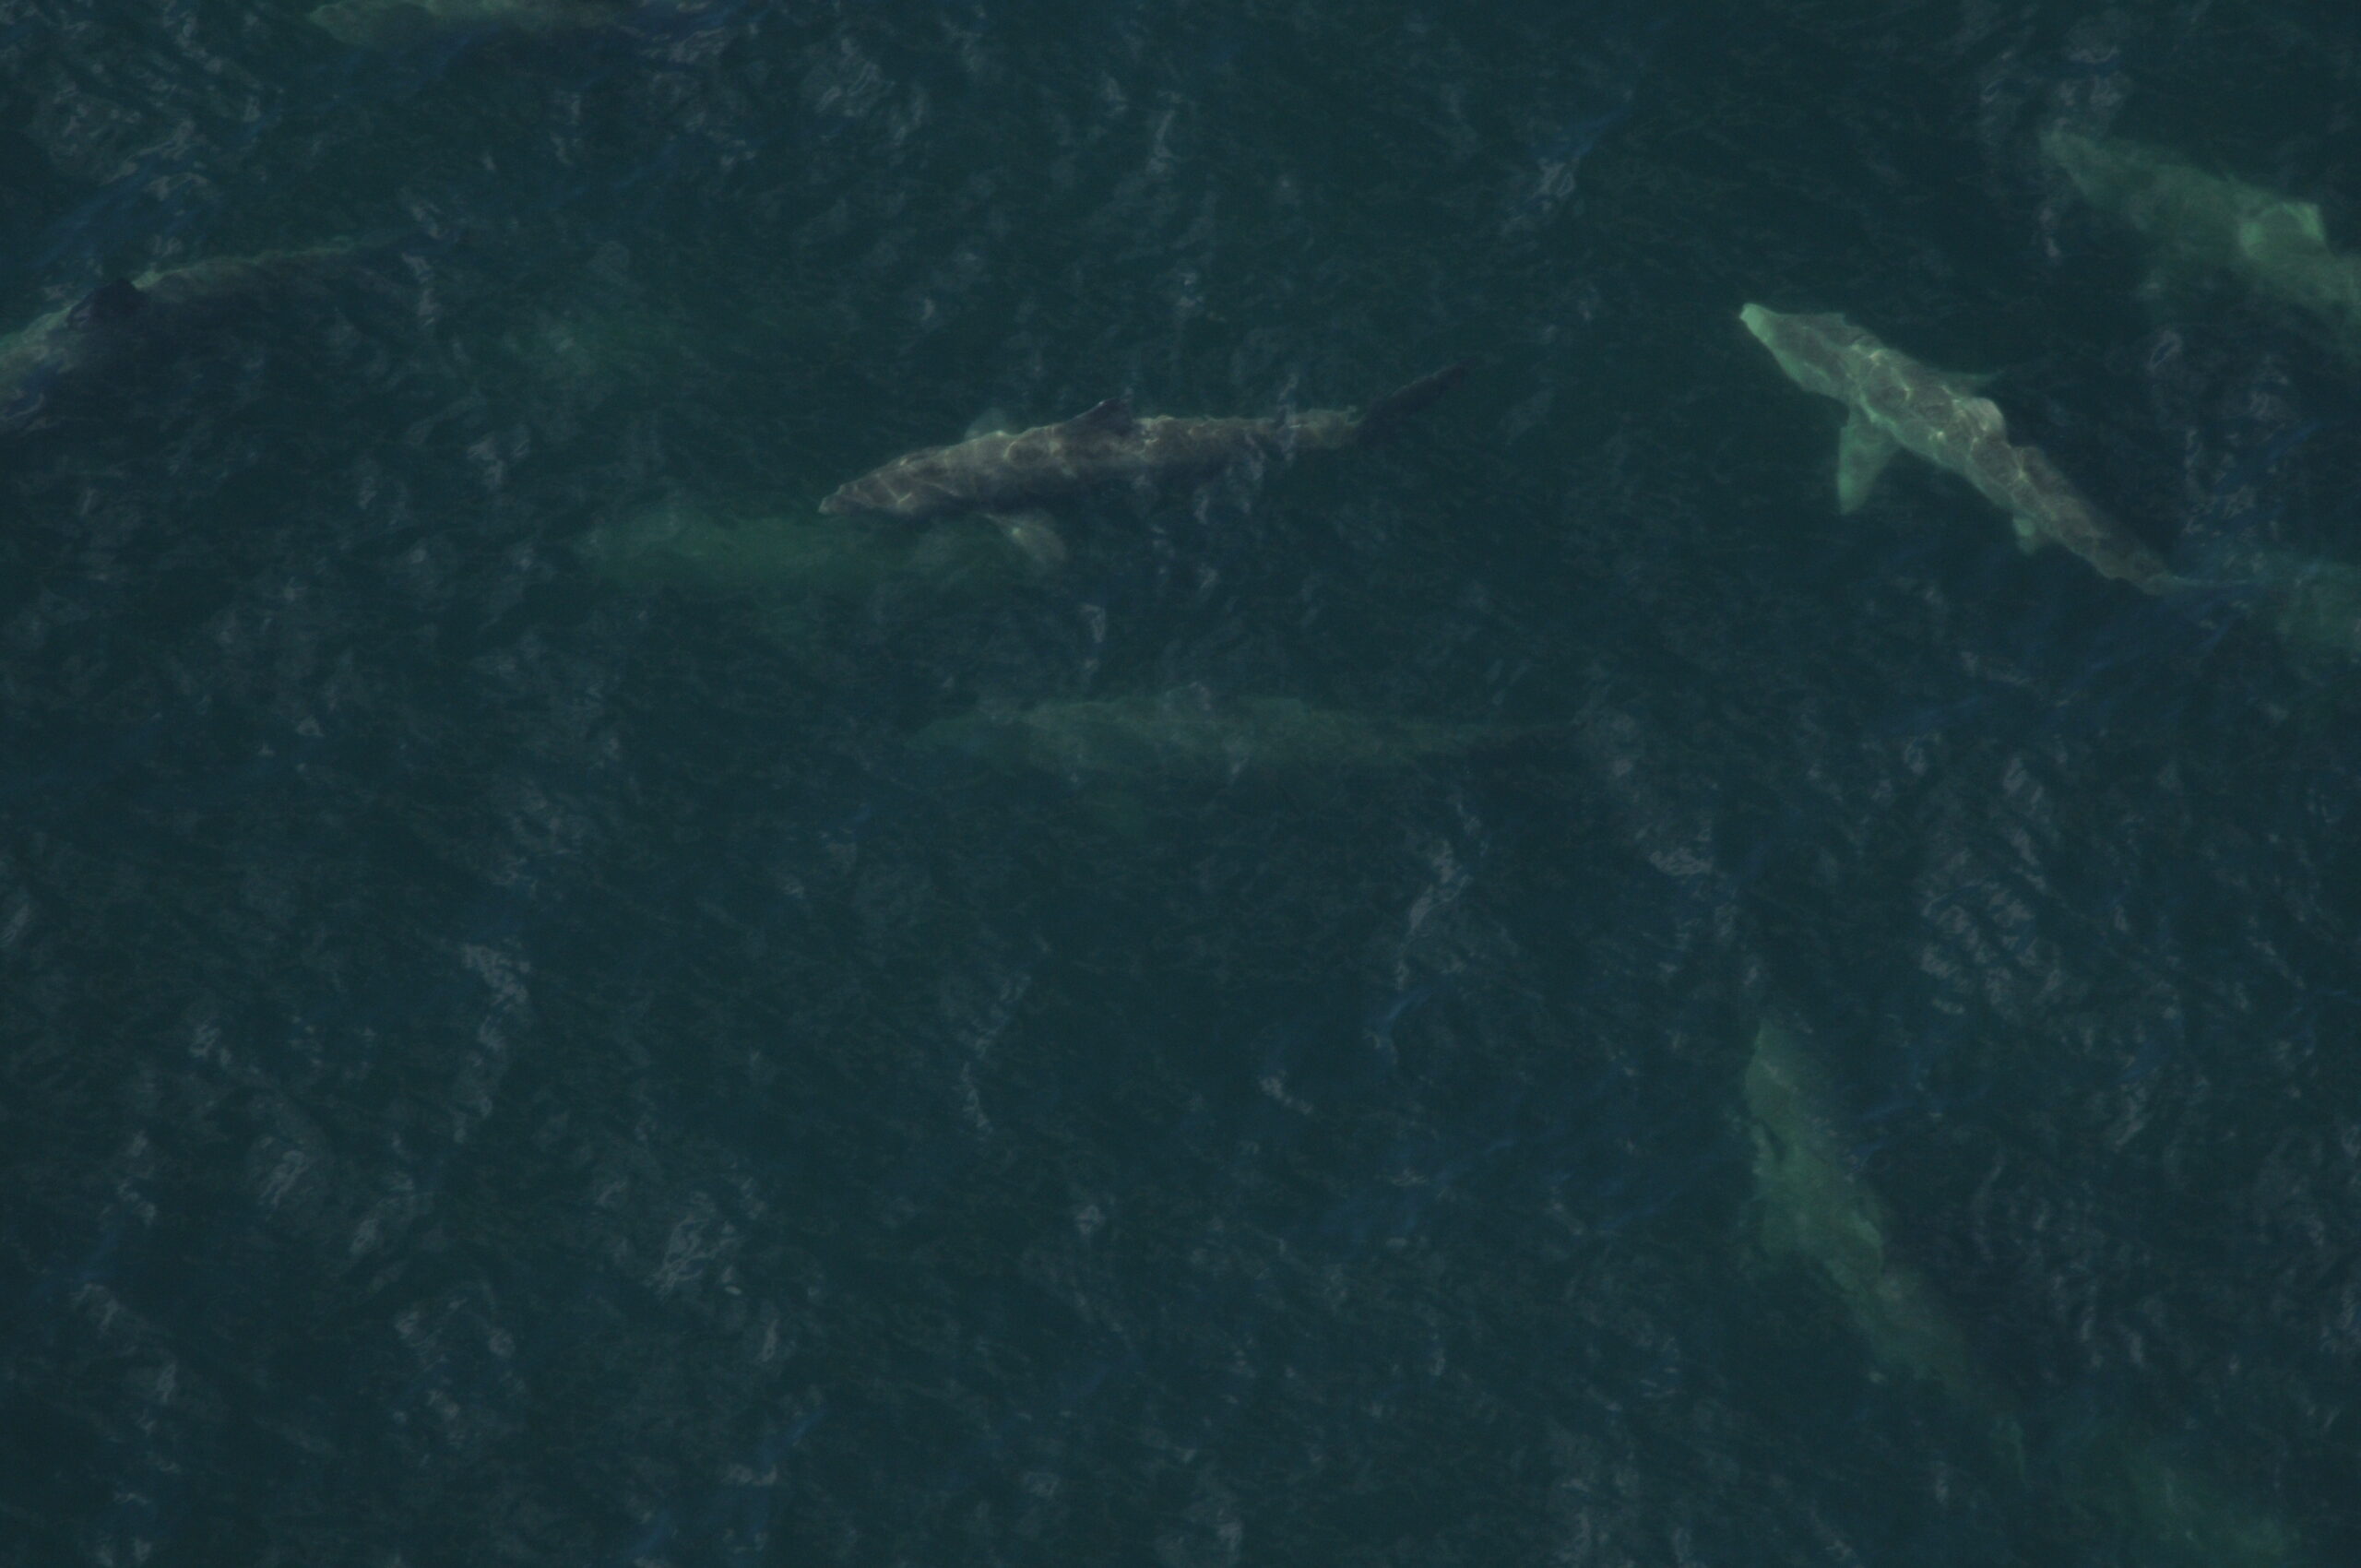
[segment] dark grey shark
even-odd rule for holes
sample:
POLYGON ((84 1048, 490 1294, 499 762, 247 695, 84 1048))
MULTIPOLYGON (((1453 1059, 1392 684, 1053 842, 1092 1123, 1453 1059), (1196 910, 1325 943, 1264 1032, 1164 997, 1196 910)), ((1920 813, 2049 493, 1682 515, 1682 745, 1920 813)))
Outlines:
POLYGON ((243 308, 289 289, 314 283, 350 266, 364 251, 341 243, 298 250, 213 258, 107 282, 74 304, 49 312, 0 341, 0 432, 30 423, 55 396, 72 394, 153 348, 219 327, 243 308))
POLYGON ((1414 383, 1360 413, 1326 409, 1266 419, 1135 416, 1126 399, 1109 399, 1072 419, 1012 434, 995 433, 909 453, 841 486, 820 504, 822 512, 919 520, 964 513, 1009 514, 1041 508, 1109 486, 1198 486, 1242 465, 1382 440, 1464 379, 1467 366, 1457 363, 1414 383))
POLYGON ((1743 323, 1799 386, 1846 404, 1849 417, 1839 436, 1838 488, 1840 511, 1859 507, 1893 455, 1904 449, 1962 478, 2012 518, 2020 541, 2029 548, 2053 542, 2082 559, 2104 576, 2157 594, 2178 585, 2162 560, 2127 529, 2090 504, 2038 447, 2010 441, 1999 408, 1978 392, 1979 379, 1945 373, 1911 359, 1839 315, 1784 314, 1750 303, 1740 312, 1743 323))

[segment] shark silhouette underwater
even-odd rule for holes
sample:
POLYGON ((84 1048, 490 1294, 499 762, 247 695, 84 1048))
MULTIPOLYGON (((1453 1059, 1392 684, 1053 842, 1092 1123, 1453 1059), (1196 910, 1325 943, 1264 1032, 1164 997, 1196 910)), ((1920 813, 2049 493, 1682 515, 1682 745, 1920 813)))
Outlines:
POLYGON ((310 13, 311 23, 352 48, 390 49, 418 44, 447 34, 504 32, 536 37, 609 27, 625 18, 634 8, 628 0, 333 0, 310 13))
POLYGON ((1742 1094, 1751 1128, 1755 1205, 1764 1253, 1799 1264, 1857 1334, 1878 1367, 1939 1394, 1985 1431, 1996 1461, 2049 1495, 2086 1528, 2116 1537, 2127 1560, 2163 1568, 2294 1568, 2308 1560, 2295 1526, 2189 1460, 2177 1443, 2129 1415, 2063 1423, 2028 1403, 1986 1366, 1962 1320, 1893 1240, 1895 1214, 1857 1170, 1856 1144, 1822 1063, 1808 1039, 1765 1020, 1745 1071, 1742 1094), (2042 1446, 2038 1468, 2027 1464, 2027 1425, 2056 1431, 2042 1446))
POLYGON ((1264 695, 1222 698, 1192 687, 1101 697, 1054 700, 1017 708, 989 707, 931 722, 909 739, 914 753, 967 761, 1003 775, 1056 778, 1076 786, 1122 787, 1161 783, 1197 787, 1293 778, 1365 778, 1461 762, 1547 761, 1572 734, 1568 724, 1519 725, 1430 719, 1323 707, 1291 697, 1264 695))
POLYGON ((1463 362, 1429 374, 1360 411, 1317 410, 1267 418, 1138 416, 1126 398, 1110 398, 1068 420, 1012 433, 992 432, 906 454, 839 487, 819 504, 821 512, 919 522, 968 513, 985 516, 1037 557, 1054 562, 1064 550, 1046 510, 1093 493, 1125 486, 1147 490, 1200 486, 1243 468, 1291 458, 1299 453, 1380 444, 1465 378, 1468 367, 1463 362))
POLYGON ((943 607, 957 600, 1001 598, 1045 579, 1044 564, 1002 533, 954 524, 900 530, 848 528, 833 519, 759 509, 737 516, 725 506, 682 498, 599 524, 577 541, 577 550, 596 573, 622 585, 667 587, 706 600, 747 598, 789 610, 779 629, 794 628, 799 641, 818 626, 813 612, 831 603, 876 607, 891 601, 943 607))
POLYGON ((0 434, 34 425, 55 403, 88 393, 109 379, 244 319, 242 313, 268 307, 293 292, 315 287, 348 270, 374 249, 343 241, 308 248, 206 259, 106 282, 72 304, 48 312, 0 340, 0 434))
POLYGON ((2309 317, 2316 332, 2348 360, 2361 358, 2361 255, 2333 248, 2319 205, 2199 169, 2159 149, 2134 142, 2085 137, 2058 128, 2042 137, 2041 154, 2092 206, 2130 226, 2149 246, 2153 269, 2148 291, 2165 295, 2213 274, 2236 279, 2263 298, 2309 317))

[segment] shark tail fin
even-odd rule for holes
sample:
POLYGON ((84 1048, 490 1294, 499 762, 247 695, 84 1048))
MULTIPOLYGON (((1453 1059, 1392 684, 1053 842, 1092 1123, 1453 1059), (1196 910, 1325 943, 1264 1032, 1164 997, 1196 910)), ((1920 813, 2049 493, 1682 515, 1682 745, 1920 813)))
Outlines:
POLYGON ((1465 380, 1471 367, 1463 361, 1429 374, 1370 405, 1362 414, 1358 423, 1358 438, 1364 443, 1379 443, 1393 438, 1406 422, 1419 413, 1465 380))

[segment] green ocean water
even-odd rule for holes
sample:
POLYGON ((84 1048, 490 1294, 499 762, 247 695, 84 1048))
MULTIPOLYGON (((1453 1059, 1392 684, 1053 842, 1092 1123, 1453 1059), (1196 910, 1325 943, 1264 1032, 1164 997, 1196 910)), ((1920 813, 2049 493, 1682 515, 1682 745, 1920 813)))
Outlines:
POLYGON ((2361 380, 2319 326, 2225 277, 2150 288, 2142 245, 2043 164, 2045 131, 2125 137, 2320 208, 2330 238, 2361 254, 2361 17, 2331 5, 1733 5, 678 4, 542 32, 477 19, 372 48, 331 37, 297 0, 129 6, 0 0, 0 333, 151 271, 350 240, 354 255, 77 383, 32 379, 0 405, 0 1565, 808 1564, 2316 1565, 2361 1553, 2361 1266, 2360 655, 2289 644, 2237 585, 2238 562, 2361 563, 2361 380), (1457 361, 1469 379, 1389 445, 1062 507, 1053 568, 972 518, 925 534, 816 513, 834 486, 909 449, 1128 398, 1145 415, 1353 408, 1457 361), (2153 599, 2011 540, 2006 520, 1957 480, 1905 464, 1852 517, 1833 505, 1836 406, 1791 386, 1736 319, 1746 303, 1845 314, 1927 363, 1978 374, 2019 435, 2202 588, 2153 599), (1086 715, 1092 765, 998 766, 973 719, 1086 715), (1766 1091, 1765 1019, 1801 1063, 1766 1091))

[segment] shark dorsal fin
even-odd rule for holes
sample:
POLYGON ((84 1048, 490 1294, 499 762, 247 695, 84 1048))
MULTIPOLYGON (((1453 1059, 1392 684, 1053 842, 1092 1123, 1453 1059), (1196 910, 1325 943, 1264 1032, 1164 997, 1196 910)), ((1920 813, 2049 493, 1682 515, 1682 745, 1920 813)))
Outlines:
POLYGON ((1840 512, 1849 514, 1858 509, 1868 497, 1877 481, 1901 447, 1894 438, 1857 411, 1849 418, 1839 437, 1837 482, 1840 512))
POLYGON ((1128 398, 1119 397, 1104 400, 1068 422, 1073 426, 1101 431, 1110 434, 1122 434, 1131 431, 1135 425, 1135 418, 1128 398))
POLYGON ((1964 400, 1960 406, 1962 416, 1972 426, 1978 436, 1986 438, 2006 438, 2006 421, 1998 405, 1987 398, 1975 397, 1964 400))
POLYGON ((73 307, 68 318, 73 327, 83 327, 125 319, 137 313, 146 304, 146 297, 130 279, 117 278, 97 288, 73 307))

